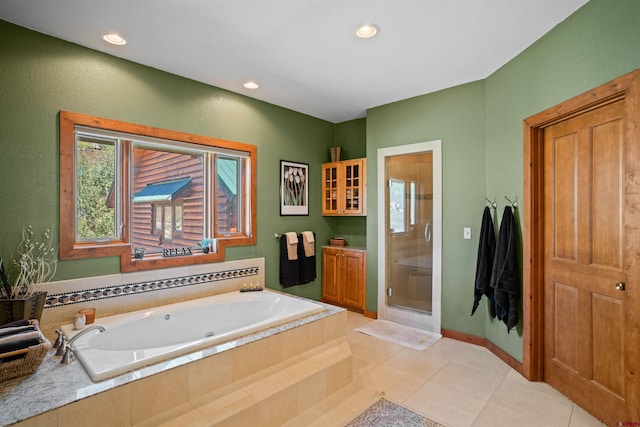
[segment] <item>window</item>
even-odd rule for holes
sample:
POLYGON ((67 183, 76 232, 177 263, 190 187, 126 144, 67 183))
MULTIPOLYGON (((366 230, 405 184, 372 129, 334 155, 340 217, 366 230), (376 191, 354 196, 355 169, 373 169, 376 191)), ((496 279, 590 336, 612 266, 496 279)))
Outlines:
POLYGON ((389 180, 390 214, 390 222, 391 232, 396 234, 401 233, 406 233, 410 232, 410 226, 416 226, 417 195, 416 192, 416 182, 393 178, 389 180))
POLYGON ((405 204, 407 199, 406 186, 404 181, 395 179, 391 179, 389 183, 390 188, 389 192, 390 202, 389 210, 390 214, 390 227, 392 233, 407 233, 407 213, 405 204))
POLYGON ((61 214, 61 259, 70 259, 120 255, 122 272, 224 260, 224 246, 256 244, 255 218, 256 185, 256 146, 65 112, 60 112, 61 214), (206 236, 218 239, 218 253, 202 254, 197 244, 206 236), (144 257, 140 259, 132 256, 143 249, 144 257), (166 256, 174 253, 189 254, 178 258, 166 256))
MULTIPOLYGON (((152 207, 151 221, 153 225, 153 229, 147 234, 160 239, 156 247, 162 248, 162 243, 172 241, 174 234, 181 238, 182 234, 182 205, 175 205, 157 204, 152 207)), ((143 246, 136 238, 134 232, 134 246, 139 247, 143 246)), ((144 249, 148 250, 148 246, 144 249)))

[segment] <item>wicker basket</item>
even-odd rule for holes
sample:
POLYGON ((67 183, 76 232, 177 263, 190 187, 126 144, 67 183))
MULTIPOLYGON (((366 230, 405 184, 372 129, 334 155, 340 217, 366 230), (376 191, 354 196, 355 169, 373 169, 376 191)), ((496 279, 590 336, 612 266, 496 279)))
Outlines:
POLYGON ((345 246, 345 241, 344 239, 336 238, 331 238, 329 242, 330 244, 330 246, 345 246))
POLYGON ((32 374, 36 371, 46 355, 51 346, 50 342, 43 336, 36 323, 36 328, 40 334, 40 344, 32 346, 27 348, 0 354, 0 381, 3 381, 26 375, 32 374))

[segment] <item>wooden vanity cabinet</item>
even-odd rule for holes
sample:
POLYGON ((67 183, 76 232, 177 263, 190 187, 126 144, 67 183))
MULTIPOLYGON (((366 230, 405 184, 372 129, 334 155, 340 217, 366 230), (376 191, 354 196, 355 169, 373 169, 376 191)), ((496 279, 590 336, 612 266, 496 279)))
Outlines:
POLYGON ((366 215, 365 195, 366 189, 366 158, 356 159, 322 164, 322 215, 327 216, 361 216, 366 215))
POLYGON ((335 247, 324 247, 322 253, 322 295, 323 301, 333 304, 363 312, 365 308, 366 284, 366 251, 359 249, 354 249, 335 247))

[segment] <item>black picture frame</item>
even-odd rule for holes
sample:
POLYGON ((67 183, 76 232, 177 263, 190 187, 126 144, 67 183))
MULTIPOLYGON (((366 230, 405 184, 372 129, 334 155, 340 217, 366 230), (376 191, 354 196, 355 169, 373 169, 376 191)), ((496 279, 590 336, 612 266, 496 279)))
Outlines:
POLYGON ((282 160, 280 162, 280 216, 309 216, 309 198, 308 194, 309 184, 309 165, 305 163, 282 160))

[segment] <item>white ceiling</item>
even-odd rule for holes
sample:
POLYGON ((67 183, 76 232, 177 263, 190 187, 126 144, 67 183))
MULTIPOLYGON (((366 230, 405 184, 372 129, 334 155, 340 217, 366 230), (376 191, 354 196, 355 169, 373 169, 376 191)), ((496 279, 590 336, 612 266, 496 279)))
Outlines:
POLYGON ((54 0, 0 0, 0 19, 100 51, 336 123, 365 116, 366 109, 485 78, 509 61, 589 0, 54 0), (355 26, 366 22, 374 23, 382 29, 377 37, 366 40, 355 38, 355 26), (109 45, 100 38, 106 32, 116 32, 127 38, 128 44, 122 48, 109 45), (261 85, 257 90, 246 90, 241 84, 252 79, 261 85))

